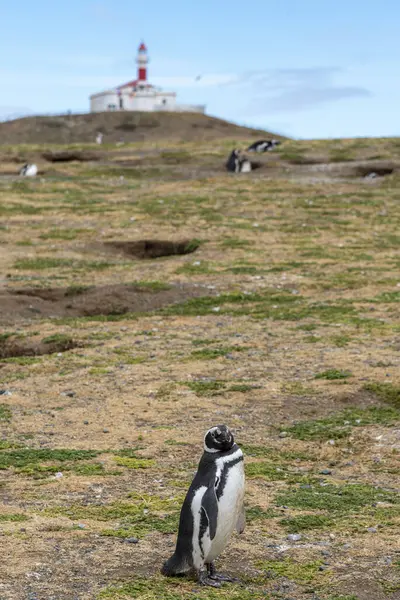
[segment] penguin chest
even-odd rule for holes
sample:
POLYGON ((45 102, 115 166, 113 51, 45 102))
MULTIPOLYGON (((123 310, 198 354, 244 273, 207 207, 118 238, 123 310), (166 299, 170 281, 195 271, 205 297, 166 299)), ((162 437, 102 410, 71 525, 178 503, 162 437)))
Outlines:
POLYGON ((218 510, 217 527, 215 536, 211 542, 207 556, 205 556, 205 562, 210 562, 216 559, 223 551, 227 545, 234 529, 235 529, 242 506, 244 498, 245 478, 243 461, 241 461, 229 468, 226 477, 226 481, 221 495, 218 501, 218 510))

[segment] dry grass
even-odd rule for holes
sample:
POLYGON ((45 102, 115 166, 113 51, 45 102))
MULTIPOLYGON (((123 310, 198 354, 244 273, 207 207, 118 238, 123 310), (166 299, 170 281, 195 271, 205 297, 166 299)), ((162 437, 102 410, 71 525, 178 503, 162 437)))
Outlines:
MULTIPOLYGON (((400 591, 399 546, 400 508, 399 359, 400 241, 399 180, 397 175, 375 180, 317 178, 308 168, 299 175, 298 166, 286 173, 272 166, 278 155, 266 159, 272 164, 254 175, 229 176, 221 169, 207 175, 210 147, 188 144, 167 147, 151 167, 158 172, 133 174, 119 163, 119 148, 107 158, 113 166, 65 164, 55 174, 29 181, 0 178, 0 267, 6 288, 70 288, 76 294, 87 287, 139 282, 159 295, 176 283, 203 284, 210 295, 146 312, 76 318, 21 317, 16 304, 14 317, 1 325, 0 341, 36 344, 66 336, 80 344, 72 350, 45 355, 9 357, 0 363, 0 388, 12 392, 0 396, 0 475, 2 551, 0 598, 8 599, 187 598, 320 598, 324 600, 396 600, 400 591), (223 421, 233 428, 246 454, 248 525, 242 536, 233 539, 219 566, 242 579, 242 586, 225 587, 220 591, 199 590, 195 582, 162 580, 158 569, 173 547, 180 503, 200 456, 203 432, 211 425, 223 421), (193 254, 139 261, 102 252, 98 241, 154 239, 204 241, 193 254), (189 153, 190 161, 177 166, 170 156, 179 150, 189 153), (289 533, 301 533, 299 542, 288 541, 289 533), (139 537, 137 545, 124 540, 139 537)), ((379 156, 397 159, 399 140, 350 140, 344 142, 282 143, 279 153, 315 153, 336 161, 341 151, 355 159, 379 156)), ((213 149, 222 161, 232 142, 217 142, 213 149)), ((125 150, 124 160, 133 160, 140 150, 134 146, 125 150)))

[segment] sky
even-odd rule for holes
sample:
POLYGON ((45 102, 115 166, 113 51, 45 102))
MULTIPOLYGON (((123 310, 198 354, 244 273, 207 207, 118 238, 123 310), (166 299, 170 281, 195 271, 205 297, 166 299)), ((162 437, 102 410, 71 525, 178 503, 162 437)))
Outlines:
POLYGON ((400 2, 396 0, 279 0, 203 0, 197 3, 186 0, 70 0, 63 2, 20 0, 0 0, 0 119, 25 115, 89 111, 89 95, 136 78, 136 54, 139 43, 144 40, 149 50, 149 79, 152 84, 177 92, 179 103, 206 104, 207 114, 297 138, 320 138, 400 135, 400 45, 399 40, 400 2))

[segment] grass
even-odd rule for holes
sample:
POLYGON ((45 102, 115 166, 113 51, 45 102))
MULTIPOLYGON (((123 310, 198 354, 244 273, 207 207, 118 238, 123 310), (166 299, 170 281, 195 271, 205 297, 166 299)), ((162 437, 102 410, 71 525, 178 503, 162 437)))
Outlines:
POLYGON ((133 598, 139 600, 218 600, 252 600, 256 597, 253 590, 245 589, 242 586, 234 585, 219 590, 215 590, 211 588, 202 588, 194 581, 189 581, 173 578, 165 578, 159 577, 134 577, 131 581, 120 584, 116 584, 109 586, 98 595, 99 600, 106 599, 113 600, 133 598))
POLYGON ((0 523, 3 522, 22 522, 28 520, 29 518, 28 516, 22 513, 17 513, 15 514, 0 514, 0 523))
MULTIPOLYGON (((96 286, 132 285, 131 292, 143 301, 143 311, 77 318, 50 317, 31 311, 29 299, 20 297, 6 320, 1 313, 0 343, 13 344, 79 344, 75 350, 58 357, 24 357, 0 362, 1 390, 12 390, 12 396, 0 396, 13 420, 0 420, 1 493, 7 498, 9 515, 27 515, 28 522, 2 522, 2 558, 6 589, 31 570, 29 553, 40 551, 49 536, 68 549, 69 570, 85 586, 74 591, 95 597, 100 585, 108 587, 100 594, 110 598, 234 599, 318 597, 322 600, 352 600, 347 583, 365 576, 364 596, 382 584, 395 590, 395 567, 384 563, 382 549, 393 547, 400 524, 400 475, 396 435, 399 424, 399 379, 395 353, 399 335, 399 185, 398 173, 375 182, 332 177, 327 169, 322 180, 306 163, 378 156, 392 161, 400 156, 398 140, 287 141, 262 159, 268 163, 253 176, 237 177, 226 174, 223 165, 230 150, 248 143, 240 136, 213 141, 142 140, 118 147, 108 142, 100 149, 108 164, 63 163, 34 181, 16 183, 0 176, 0 204, 5 290, 58 288, 64 304, 78 304, 91 311, 82 294, 96 295, 96 286), (181 505, 200 458, 204 431, 216 423, 228 423, 245 455, 247 533, 233 538, 223 558, 223 571, 241 578, 242 583, 211 591, 186 578, 165 579, 157 571, 174 548, 181 505), (192 239, 192 255, 138 261, 94 253, 92 243, 97 240, 192 239), (87 569, 76 550, 95 541, 107 551, 87 569), (114 569, 121 555, 130 556, 131 573, 114 569), (303 533, 300 543, 290 544, 288 533, 303 533), (22 542, 17 562, 13 561, 17 539, 22 542), (327 574, 320 570, 320 559, 330 563, 327 574), (285 156, 302 167, 280 164, 285 156), (127 544, 127 537, 139 537, 139 544, 127 544), (24 304, 24 320, 18 318, 19 305, 24 304)), ((68 570, 56 568, 57 554, 48 552, 45 561, 53 577, 34 580, 37 597, 57 596, 57 590, 69 589, 68 570)), ((44 147, 13 148, 11 156, 40 156, 44 147)), ((141 116, 129 117, 126 127, 137 127, 141 116)), ((75 147, 95 150, 95 144, 75 147)))
POLYGON ((306 488, 295 488, 286 492, 278 494, 275 500, 277 505, 286 505, 292 508, 312 510, 324 510, 332 513, 347 514, 358 510, 367 506, 371 506, 377 502, 398 502, 398 497, 395 492, 386 491, 382 489, 368 485, 350 484, 341 486, 329 485, 321 487, 311 485, 306 488))
POLYGON ((392 406, 396 409, 400 409, 400 387, 394 385, 390 383, 382 383, 377 382, 373 383, 369 383, 364 385, 364 389, 375 394, 381 401, 386 403, 392 406))
POLYGON ((298 562, 291 558, 285 557, 284 559, 280 560, 263 561, 258 564, 259 568, 263 570, 268 578, 286 578, 300 584, 310 584, 322 577, 319 567, 323 564, 322 561, 298 562))
POLYGON ((375 424, 390 426, 400 420, 400 416, 396 409, 389 407, 373 407, 362 409, 354 407, 321 419, 301 421, 290 427, 281 428, 293 437, 302 440, 337 440, 348 437, 352 432, 354 427, 364 427, 368 425, 375 424))
POLYGON ((12 416, 12 412, 10 407, 7 405, 3 403, 4 404, 0 404, 0 421, 7 421, 11 420, 12 416))
POLYGON ((11 467, 19 468, 44 462, 55 462, 59 463, 81 461, 96 457, 99 453, 94 450, 50 449, 41 449, 21 448, 21 449, 9 451, 4 451, 0 453, 0 469, 7 469, 11 467))
POLYGON ((327 370, 317 374, 313 377, 316 379, 337 380, 346 379, 352 376, 352 374, 350 371, 346 371, 335 369, 329 369, 327 370))
POLYGON ((68 268, 82 270, 104 270, 114 265, 112 263, 101 261, 93 261, 77 260, 49 257, 38 257, 31 259, 19 259, 14 264, 15 269, 32 271, 52 269, 63 268, 68 268))

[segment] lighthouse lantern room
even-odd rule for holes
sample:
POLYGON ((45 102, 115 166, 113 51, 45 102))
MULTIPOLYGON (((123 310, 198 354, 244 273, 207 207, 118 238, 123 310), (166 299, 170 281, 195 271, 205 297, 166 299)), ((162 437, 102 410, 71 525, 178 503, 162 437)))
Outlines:
POLYGON ((197 112, 205 113, 205 107, 197 105, 178 105, 176 102, 176 92, 163 91, 149 83, 147 77, 147 67, 149 60, 146 45, 142 42, 139 47, 136 61, 138 66, 136 79, 127 83, 120 85, 115 88, 94 94, 90 96, 90 106, 91 112, 122 111, 162 111, 197 112))

